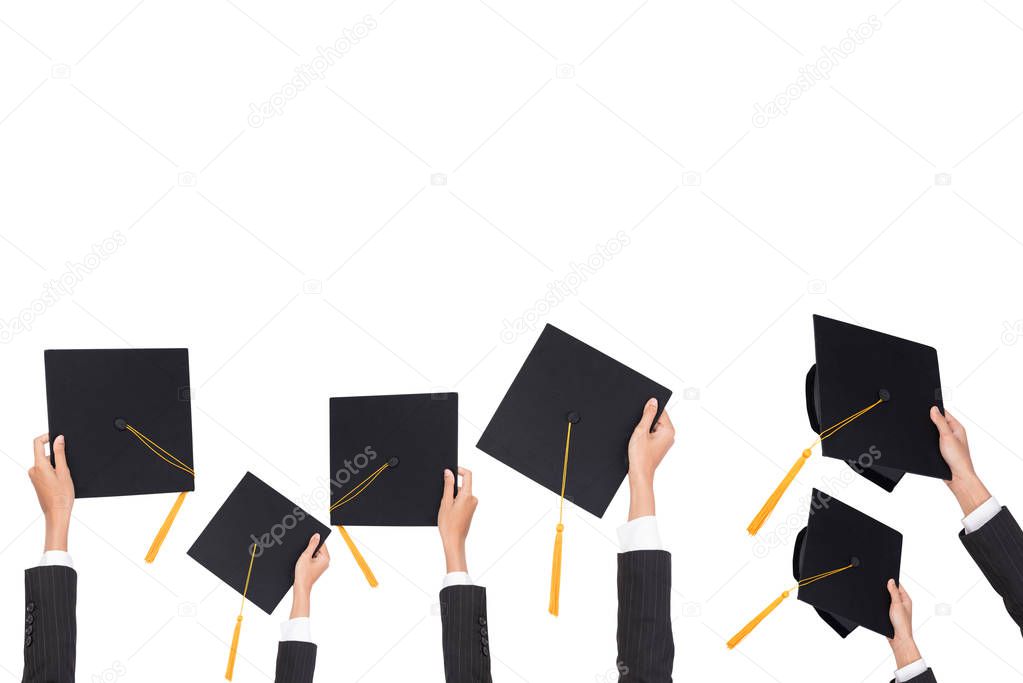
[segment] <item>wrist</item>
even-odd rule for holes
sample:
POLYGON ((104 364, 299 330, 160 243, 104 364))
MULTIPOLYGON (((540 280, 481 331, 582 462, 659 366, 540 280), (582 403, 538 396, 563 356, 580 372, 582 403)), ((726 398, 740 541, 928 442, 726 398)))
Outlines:
POLYGON ((898 639, 890 641, 891 646, 896 663, 896 668, 900 669, 922 658, 916 646, 914 641, 911 639, 898 639))
POLYGON ((652 473, 647 476, 630 474, 630 506, 628 520, 631 521, 639 517, 655 515, 655 501, 653 485, 653 477, 652 473))
POLYGON ((960 506, 964 516, 971 514, 978 507, 992 496, 974 472, 969 475, 961 478, 954 477, 948 485, 960 506))
POLYGON ((445 542, 444 548, 446 567, 447 573, 458 572, 467 572, 467 562, 464 541, 449 544, 445 542))
POLYGON ((46 523, 44 545, 44 550, 49 551, 54 550, 67 552, 68 547, 69 525, 69 520, 61 519, 52 519, 47 516, 46 523))
POLYGON ((309 617, 311 604, 311 587, 299 586, 297 583, 294 588, 293 597, 293 604, 290 616, 291 619, 309 617))

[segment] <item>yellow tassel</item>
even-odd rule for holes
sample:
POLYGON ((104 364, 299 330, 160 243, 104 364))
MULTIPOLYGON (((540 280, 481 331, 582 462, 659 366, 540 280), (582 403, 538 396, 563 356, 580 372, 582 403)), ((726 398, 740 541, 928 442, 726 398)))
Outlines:
POLYGON ((159 531, 154 539, 145 559, 146 563, 151 563, 155 560, 158 553, 185 499, 187 492, 181 492, 178 496, 159 531))
POLYGON ((556 535, 554 544, 550 592, 549 609, 549 613, 554 616, 558 616, 559 612, 559 605, 562 559, 563 537, 564 524, 559 523, 556 528, 556 535))
POLYGON ((348 547, 357 564, 360 568, 370 586, 374 588, 378 586, 378 582, 369 566, 348 533, 342 525, 337 525, 337 528, 348 547))
POLYGON ((732 649, 737 645, 750 633, 776 608, 791 594, 786 590, 767 607, 756 616, 727 642, 727 648, 732 649))
POLYGON ((240 614, 237 618, 236 624, 233 635, 229 656, 227 667, 225 675, 226 680, 232 680, 234 667, 237 653, 243 617, 240 614))
POLYGON ((748 526, 747 530, 750 535, 756 535, 772 512, 780 500, 786 490, 795 478, 812 453, 812 449, 807 449, 802 452, 801 457, 797 460, 748 526))

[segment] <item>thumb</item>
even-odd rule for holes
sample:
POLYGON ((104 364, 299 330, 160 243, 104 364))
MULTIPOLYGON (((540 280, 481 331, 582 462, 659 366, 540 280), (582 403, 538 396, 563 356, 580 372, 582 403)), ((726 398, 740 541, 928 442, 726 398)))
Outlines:
POLYGON ((444 484, 442 498, 442 503, 453 503, 454 491, 455 479, 454 475, 450 469, 444 469, 444 484))
POLYGON ((644 407, 642 416, 636 428, 637 430, 641 430, 645 433, 649 433, 653 425, 654 418, 657 412, 658 404, 656 398, 650 398, 647 402, 644 407))
POLYGON ((52 445, 53 454, 54 456, 55 468, 58 472, 67 471, 68 468, 65 451, 65 439, 63 435, 59 435, 54 441, 52 445))
POLYGON ((320 540, 320 533, 314 533, 310 539, 306 549, 303 554, 311 557, 315 551, 319 544, 320 540))
POLYGON ((930 409, 930 418, 937 428, 941 437, 952 436, 952 431, 946 418, 935 405, 930 409))
POLYGON ((901 595, 897 586, 894 579, 889 579, 887 583, 887 589, 889 593, 891 598, 891 602, 893 606, 899 605, 901 602, 901 595))

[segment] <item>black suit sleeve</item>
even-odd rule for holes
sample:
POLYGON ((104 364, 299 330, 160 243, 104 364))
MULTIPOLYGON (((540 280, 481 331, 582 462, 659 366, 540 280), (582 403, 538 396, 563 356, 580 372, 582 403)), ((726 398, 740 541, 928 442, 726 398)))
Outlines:
POLYGON ((486 592, 483 587, 468 585, 446 587, 440 593, 440 604, 442 623, 442 642, 446 683, 492 683, 487 619, 486 592))
POLYGON ((995 591, 1001 596, 1010 615, 1023 632, 1023 532, 1007 508, 1003 508, 999 513, 979 529, 971 533, 960 532, 960 539, 995 591))
POLYGON ((674 656, 674 648, 670 610, 671 572, 671 558, 669 552, 657 550, 645 550, 618 554, 618 659, 619 683, 659 683, 671 681, 674 656))
POLYGON ((275 679, 275 683, 312 683, 314 674, 317 651, 317 647, 314 643, 293 641, 283 641, 279 643, 275 679))
MULTIPOLYGON (((927 669, 926 671, 916 676, 909 680, 909 683, 936 683, 936 679, 931 669, 927 669)), ((894 679, 890 683, 897 683, 894 679)))
POLYGON ((64 566, 44 566, 25 570, 24 666, 23 683, 74 683, 76 656, 76 621, 77 575, 72 568, 64 566))

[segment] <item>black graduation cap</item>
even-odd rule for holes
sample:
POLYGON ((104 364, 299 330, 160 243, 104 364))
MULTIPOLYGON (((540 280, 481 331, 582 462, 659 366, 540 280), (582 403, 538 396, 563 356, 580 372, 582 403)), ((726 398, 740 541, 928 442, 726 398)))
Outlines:
POLYGON ((443 490, 443 470, 448 469, 456 474, 458 465, 458 393, 416 394, 330 398, 330 522, 336 525, 371 586, 378 585, 375 578, 346 531, 345 526, 436 526, 438 508, 443 490))
POLYGON ((943 412, 936 350, 931 347, 821 316, 814 315, 816 362, 806 376, 806 406, 811 427, 819 435, 813 444, 804 450, 747 528, 750 534, 756 534, 817 445, 821 443, 823 455, 846 461, 857 473, 891 492, 906 471, 949 480, 951 473, 939 452, 937 431, 929 417, 930 407, 937 405, 943 412))
POLYGON ((231 681, 239 641, 244 605, 247 599, 269 615, 293 585, 295 564, 314 534, 320 534, 320 548, 330 532, 329 528, 251 473, 246 473, 188 551, 188 555, 242 595, 242 605, 236 620, 225 677, 231 681))
POLYGON ((902 534, 834 498, 814 488, 812 495, 808 525, 797 535, 793 556, 793 575, 797 585, 785 591, 727 642, 732 649, 795 590, 798 599, 814 607, 822 619, 843 638, 860 626, 890 638, 895 637, 889 614, 891 601, 887 586, 888 579, 899 581, 902 546, 902 534))
POLYGON ((270 615, 291 587, 294 579, 294 565, 314 534, 319 532, 321 545, 331 530, 293 502, 248 471, 230 494, 188 551, 188 555, 239 593, 243 594, 254 545, 255 557, 245 598, 270 615))
POLYGON ((176 492, 180 494, 146 558, 149 563, 153 560, 187 492, 195 489, 192 446, 188 349, 96 349, 92 350, 46 350, 44 354, 49 431, 52 438, 64 434, 67 460, 75 485, 76 498, 86 498, 176 492))
MULTIPOLYGON (((658 400, 658 417, 671 395, 670 390, 548 323, 544 328, 477 444, 478 448, 594 515, 602 516, 627 475, 628 467, 627 445, 646 402, 652 397, 658 400)), ((555 546, 550 613, 557 615, 562 524, 559 520, 555 546)))
POLYGON ((822 442, 822 455, 845 461, 858 473, 890 492, 906 472, 945 479, 951 478, 951 472, 940 454, 937 431, 929 417, 930 407, 936 406, 943 411, 937 351, 932 347, 815 314, 813 318, 817 362, 808 372, 806 384, 808 413, 812 429, 820 434, 822 426, 832 425, 880 397, 885 399, 883 405, 851 423, 822 442))
POLYGON ((572 422, 571 447, 564 496, 576 505, 599 517, 603 515, 628 472, 627 444, 647 401, 652 397, 658 399, 658 417, 672 394, 670 390, 557 328, 547 323, 477 444, 478 448, 557 494, 561 494, 567 424, 572 422))
POLYGON ((188 466, 193 467, 188 356, 188 349, 103 349, 99 350, 48 350, 44 352, 49 430, 51 437, 64 435, 67 460, 74 479, 76 498, 83 498, 175 492, 194 490, 194 476, 157 456, 138 436, 126 428, 130 425, 188 466))
POLYGON ((799 588, 798 599, 816 608, 823 620, 844 638, 859 625, 890 638, 895 636, 889 614, 891 601, 887 586, 888 579, 899 580, 903 534, 830 496, 814 489, 808 524, 796 538, 793 561, 794 577, 797 581, 852 563, 854 568, 799 588))

